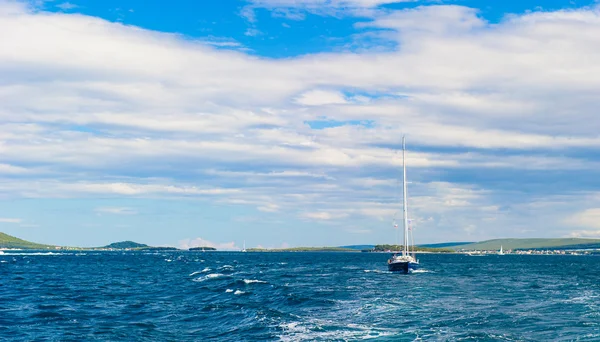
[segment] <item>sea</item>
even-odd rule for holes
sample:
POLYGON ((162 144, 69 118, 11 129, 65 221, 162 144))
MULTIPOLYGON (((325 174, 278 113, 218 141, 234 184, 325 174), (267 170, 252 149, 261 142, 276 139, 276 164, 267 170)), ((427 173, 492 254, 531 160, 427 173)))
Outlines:
POLYGON ((476 257, 459 254, 418 254, 423 269, 411 274, 395 274, 387 272, 387 253, 290 252, 286 253, 195 252, 30 252, 5 251, 0 257, 0 341, 354 341, 363 340, 386 341, 600 341, 600 256, 528 255, 493 255, 476 257))

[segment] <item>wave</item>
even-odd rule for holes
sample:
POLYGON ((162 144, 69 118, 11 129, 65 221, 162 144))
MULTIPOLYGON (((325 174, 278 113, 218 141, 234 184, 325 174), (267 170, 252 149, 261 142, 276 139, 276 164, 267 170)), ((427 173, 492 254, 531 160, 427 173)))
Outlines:
POLYGON ((281 341, 320 340, 338 340, 345 341, 350 340, 375 339, 393 335, 396 333, 389 329, 376 328, 359 324, 348 324, 336 326, 329 321, 324 321, 312 319, 306 322, 301 322, 297 321, 279 324, 279 328, 284 332, 279 337, 281 341))
POLYGON ((243 279, 243 281, 245 284, 260 283, 266 284, 267 283, 266 281, 251 279, 243 279))
POLYGON ((8 256, 41 256, 60 255, 73 255, 70 253, 62 253, 44 252, 40 252, 30 253, 24 252, 6 253, 6 252, 1 255, 8 256))
POLYGON ((225 265, 220 267, 217 269, 221 272, 229 274, 233 273, 235 268, 231 265, 225 265))
MULTIPOLYGON (((397 272, 393 272, 384 270, 372 270, 364 269, 366 270, 362 270, 366 273, 370 273, 387 274, 394 274, 397 272)), ((436 273, 434 272, 429 270, 423 269, 416 269, 418 270, 414 270, 410 271, 410 274, 429 273, 436 273)))
POLYGON ((212 273, 214 274, 209 274, 203 277, 201 277, 193 279, 193 281, 198 282, 203 282, 209 280, 215 279, 223 277, 228 277, 227 275, 219 273, 212 273))
POLYGON ((210 272, 212 269, 208 267, 205 268, 201 271, 196 271, 190 274, 189 276, 193 276, 198 274, 210 272))
POLYGON ((366 273, 371 273, 386 274, 390 274, 394 273, 394 272, 383 270, 362 270, 366 273))
POLYGON ((411 274, 428 273, 435 273, 435 272, 430 270, 424 269, 416 269, 418 270, 414 270, 410 272, 411 274))
POLYGON ((234 295, 242 295, 247 293, 245 291, 237 290, 234 292, 234 295))

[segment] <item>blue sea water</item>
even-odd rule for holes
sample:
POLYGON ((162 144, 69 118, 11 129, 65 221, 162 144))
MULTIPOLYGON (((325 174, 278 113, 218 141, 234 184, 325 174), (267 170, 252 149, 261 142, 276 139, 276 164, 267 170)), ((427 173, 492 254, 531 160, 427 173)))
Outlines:
POLYGON ((386 254, 370 253, 284 253, 166 252, 154 253, 131 252, 7 253, 0 256, 0 339, 19 341, 208 341, 334 341, 372 339, 380 341, 572 341, 600 341, 600 256, 520 256, 514 255, 475 257, 460 255, 425 254, 419 256, 423 270, 407 275, 386 273, 386 254))

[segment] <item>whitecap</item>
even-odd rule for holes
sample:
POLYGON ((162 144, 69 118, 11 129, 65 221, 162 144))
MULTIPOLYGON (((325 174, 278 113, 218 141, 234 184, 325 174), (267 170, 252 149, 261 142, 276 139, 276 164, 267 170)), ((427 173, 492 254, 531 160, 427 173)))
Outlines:
POLYGON ((268 283, 266 281, 251 279, 243 279, 243 282, 247 284, 258 283, 266 283, 264 284, 268 283))
POLYGON ((224 274, 216 273, 212 274, 209 274, 203 277, 198 277, 200 278, 193 279, 193 281, 198 282, 202 282, 208 280, 226 276, 224 274))
POLYGON ((205 268, 201 271, 196 271, 190 274, 189 276, 193 276, 201 273, 206 273, 212 270, 210 269, 212 268, 207 267, 205 268))
POLYGON ((386 329, 356 324, 348 324, 344 326, 337 326, 335 330, 323 329, 324 324, 331 327, 332 321, 327 321, 314 319, 310 319, 305 322, 296 322, 282 323, 279 326, 284 334, 278 336, 281 341, 316 340, 356 340, 375 339, 395 335, 394 331, 390 329, 386 329))
POLYGON ((238 290, 237 289, 234 293, 234 295, 241 295, 246 293, 246 292, 238 290))
POLYGON ((60 255, 72 255, 69 253, 56 253, 50 252, 42 253, 44 252, 28 253, 17 252, 15 253, 6 253, 6 252, 2 255, 15 256, 41 256, 60 255))
POLYGON ((374 273, 385 274, 389 274, 394 273, 390 271, 380 270, 362 270, 366 273, 374 273))
POLYGON ((410 272, 411 274, 420 273, 436 273, 434 272, 429 270, 423 269, 416 269, 418 270, 413 270, 410 272))
POLYGON ((235 290, 230 289, 226 289, 225 293, 226 291, 226 293, 230 293, 234 291, 235 290))

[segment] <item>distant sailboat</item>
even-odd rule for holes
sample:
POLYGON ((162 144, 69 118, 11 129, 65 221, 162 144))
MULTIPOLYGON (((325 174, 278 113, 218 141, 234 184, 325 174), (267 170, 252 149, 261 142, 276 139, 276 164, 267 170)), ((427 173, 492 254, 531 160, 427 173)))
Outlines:
POLYGON ((501 244, 500 250, 498 254, 499 255, 504 255, 503 248, 501 244))
MULTIPOLYGON (((405 137, 402 138, 403 166, 403 219, 404 223, 403 228, 404 228, 403 249, 401 254, 396 253, 392 255, 388 261, 388 270, 394 272, 399 272, 408 273, 419 268, 419 263, 414 254, 414 242, 412 245, 412 256, 409 244, 409 223, 407 209, 407 184, 406 180, 405 141, 405 137)), ((412 230, 411 235, 412 237, 412 230)))
POLYGON ((248 252, 246 250, 245 241, 244 239, 243 246, 243 250, 242 248, 241 252, 248 252))

